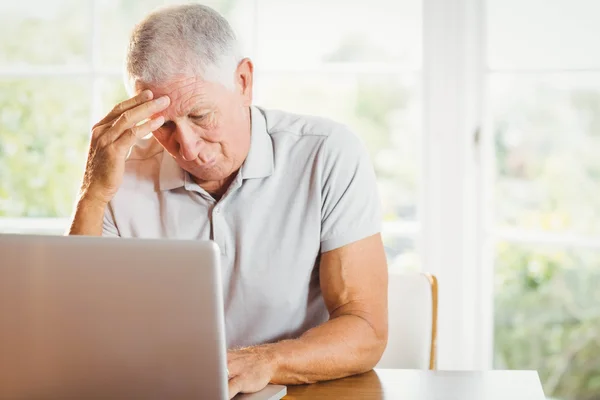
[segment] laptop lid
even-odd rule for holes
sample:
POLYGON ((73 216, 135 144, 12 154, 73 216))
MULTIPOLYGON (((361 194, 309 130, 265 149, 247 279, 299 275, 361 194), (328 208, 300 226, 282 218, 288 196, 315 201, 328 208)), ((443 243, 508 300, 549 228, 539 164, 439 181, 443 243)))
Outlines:
POLYGON ((23 399, 58 399, 75 398, 96 399, 119 398, 170 399, 191 398, 227 399, 226 355, 219 250, 213 242, 13 235, 0 235, 0 355, 0 398, 23 399))

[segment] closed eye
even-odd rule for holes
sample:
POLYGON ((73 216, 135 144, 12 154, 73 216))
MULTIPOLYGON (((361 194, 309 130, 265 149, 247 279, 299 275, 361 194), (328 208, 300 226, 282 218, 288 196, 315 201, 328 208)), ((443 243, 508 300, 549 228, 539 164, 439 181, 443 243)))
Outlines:
POLYGON ((203 114, 201 115, 191 115, 190 118, 194 119, 192 120, 200 121, 204 119, 209 115, 207 114, 203 114))

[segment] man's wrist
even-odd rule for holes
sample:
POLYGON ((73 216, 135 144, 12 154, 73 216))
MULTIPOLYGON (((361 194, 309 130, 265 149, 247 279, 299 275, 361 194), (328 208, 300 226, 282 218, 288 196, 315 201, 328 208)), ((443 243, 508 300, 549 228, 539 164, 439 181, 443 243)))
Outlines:
POLYGON ((97 199, 85 196, 81 196, 77 202, 75 209, 75 211, 68 234, 74 235, 102 236, 102 231, 103 219, 107 204, 97 199))
POLYGON ((286 340, 279 342, 266 345, 267 349, 266 354, 272 372, 271 375, 271 383, 278 383, 281 379, 282 374, 284 369, 284 363, 286 348, 291 340, 286 340))

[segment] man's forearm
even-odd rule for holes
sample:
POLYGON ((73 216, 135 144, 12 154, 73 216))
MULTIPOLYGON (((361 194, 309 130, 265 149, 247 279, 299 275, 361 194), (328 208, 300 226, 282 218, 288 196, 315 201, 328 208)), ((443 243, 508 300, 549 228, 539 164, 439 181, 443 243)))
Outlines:
POLYGON ((334 318, 323 324, 308 331, 298 339, 284 341, 270 345, 270 353, 274 356, 275 372, 271 382, 281 384, 297 384, 308 383, 339 378, 368 371, 374 367, 379 360, 385 348, 387 341, 387 334, 376 331, 368 320, 355 315, 348 314, 334 318))
POLYGON ((82 198, 78 201, 70 228, 68 234, 73 235, 102 236, 102 230, 104 214, 106 205, 101 203, 96 202, 82 198))

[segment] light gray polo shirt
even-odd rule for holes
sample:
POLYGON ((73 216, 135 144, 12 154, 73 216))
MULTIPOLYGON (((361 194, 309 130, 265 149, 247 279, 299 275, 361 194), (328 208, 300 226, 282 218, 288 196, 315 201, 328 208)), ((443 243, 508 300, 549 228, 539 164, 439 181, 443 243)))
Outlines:
POLYGON ((217 202, 191 179, 152 137, 138 141, 128 156, 123 184, 107 208, 103 226, 104 235, 127 237, 214 240, 221 248, 226 330, 228 348, 251 345, 298 337, 307 330, 327 320, 329 315, 324 303, 319 283, 319 254, 381 232, 381 213, 374 172, 367 153, 361 141, 347 127, 326 119, 251 107, 251 144, 248 156, 226 194, 217 202))

